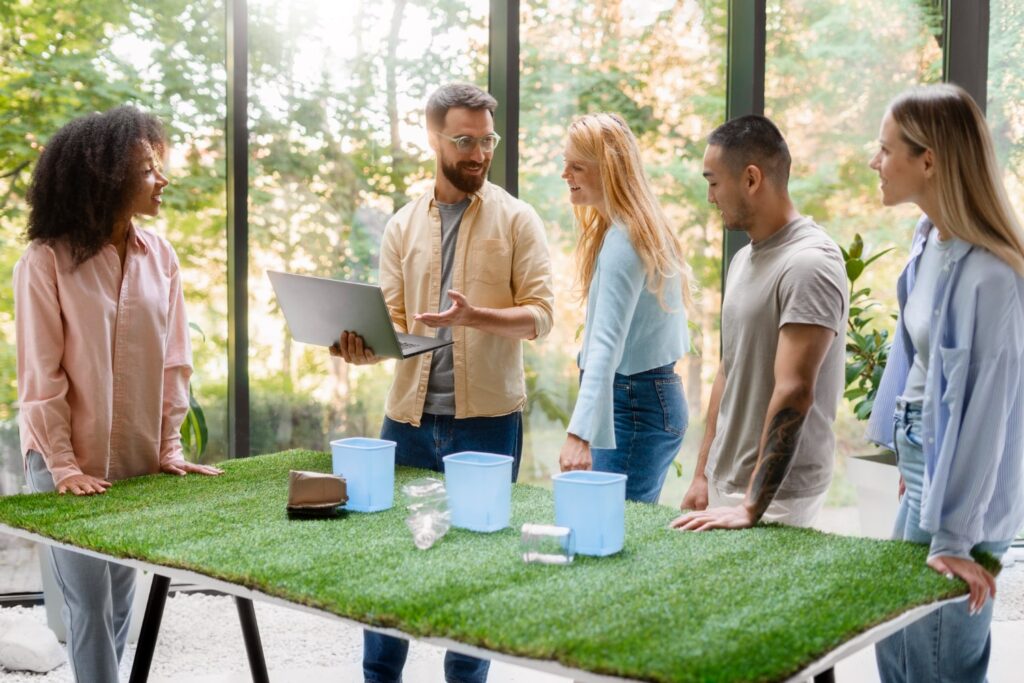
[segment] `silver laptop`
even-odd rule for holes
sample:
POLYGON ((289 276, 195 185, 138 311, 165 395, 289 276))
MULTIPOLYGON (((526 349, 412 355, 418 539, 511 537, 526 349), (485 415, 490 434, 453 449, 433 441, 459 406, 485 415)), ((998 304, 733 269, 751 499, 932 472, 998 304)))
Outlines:
POLYGON ((278 300, 294 339, 301 342, 328 347, 337 342, 343 331, 355 332, 363 338, 365 344, 378 357, 407 358, 452 344, 452 342, 429 337, 396 332, 381 289, 374 285, 273 271, 267 271, 278 300))

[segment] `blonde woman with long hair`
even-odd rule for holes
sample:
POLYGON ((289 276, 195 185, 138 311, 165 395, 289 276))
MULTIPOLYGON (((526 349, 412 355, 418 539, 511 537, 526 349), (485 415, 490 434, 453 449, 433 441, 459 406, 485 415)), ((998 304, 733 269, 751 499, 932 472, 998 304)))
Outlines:
POLYGON ((626 122, 617 114, 601 113, 577 117, 569 127, 562 177, 566 180, 579 234, 577 249, 577 284, 587 307, 582 349, 579 355, 580 391, 560 456, 561 470, 590 469, 627 474, 627 499, 656 503, 669 466, 679 449, 689 418, 680 378, 674 371, 674 364, 689 348, 684 298, 689 283, 681 245, 658 203, 642 165, 637 141, 626 122))
POLYGON ((882 681, 948 680, 963 683, 986 680, 995 578, 972 557, 972 550, 1002 556, 1024 521, 1024 274, 1024 235, 1002 187, 989 131, 978 105, 958 86, 943 84, 912 89, 893 100, 881 122, 880 148, 870 164, 879 174, 883 204, 915 203, 924 214, 915 231, 910 260, 897 283, 900 312, 895 338, 869 425, 869 438, 896 449, 904 489, 893 537, 930 545, 927 565, 951 579, 960 578, 970 588, 970 599, 943 607, 878 644, 876 654, 882 681))

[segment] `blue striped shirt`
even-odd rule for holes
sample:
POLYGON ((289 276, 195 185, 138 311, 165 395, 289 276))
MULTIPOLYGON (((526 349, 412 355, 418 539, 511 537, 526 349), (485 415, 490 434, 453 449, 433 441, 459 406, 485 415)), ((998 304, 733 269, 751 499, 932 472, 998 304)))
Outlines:
MULTIPOLYGON (((922 413, 922 435, 925 471, 920 513, 921 529, 932 534, 930 557, 944 555, 968 558, 971 547, 983 541, 1005 541, 1013 538, 1024 523, 1024 343, 1024 281, 1008 264, 984 249, 956 239, 945 257, 934 295, 925 394, 922 413)), ((900 313, 893 344, 868 425, 868 439, 892 449, 894 404, 904 388, 915 352, 903 323, 903 312, 929 232, 935 227, 925 215, 917 225, 909 262, 896 284, 900 313)))

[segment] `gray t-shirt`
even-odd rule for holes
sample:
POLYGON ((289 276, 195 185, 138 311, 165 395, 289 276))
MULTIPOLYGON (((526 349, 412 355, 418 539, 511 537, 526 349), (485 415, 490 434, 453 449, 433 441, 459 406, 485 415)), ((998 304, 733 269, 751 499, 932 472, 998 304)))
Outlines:
MULTIPOLYGON (((455 401, 452 345, 432 351, 431 366, 423 412, 438 415, 455 415, 455 401)), ((470 203, 470 197, 456 204, 445 204, 434 200, 440 211, 442 237, 441 242, 442 257, 440 299, 438 311, 442 312, 448 309, 452 303, 448 293, 452 285, 453 264, 459 228, 464 214, 470 203)), ((450 327, 437 328, 437 339, 452 340, 452 331, 450 327)))
POLYGON ((902 397, 909 402, 923 403, 928 366, 929 350, 929 333, 935 319, 934 296, 940 273, 953 240, 941 241, 937 229, 933 229, 929 237, 915 273, 914 283, 903 311, 904 325, 913 345, 915 354, 913 363, 908 375, 902 397))
POLYGON ((804 423, 792 465, 776 496, 777 500, 816 496, 826 490, 831 482, 835 441, 832 428, 844 379, 845 334, 848 306, 845 267, 839 248, 810 218, 800 217, 769 238, 741 249, 730 264, 722 310, 723 359, 727 379, 720 405, 716 431, 705 470, 711 484, 728 493, 745 493, 756 464, 766 413, 774 387, 774 365, 780 328, 789 323, 820 325, 837 333, 818 374, 813 404, 804 423))

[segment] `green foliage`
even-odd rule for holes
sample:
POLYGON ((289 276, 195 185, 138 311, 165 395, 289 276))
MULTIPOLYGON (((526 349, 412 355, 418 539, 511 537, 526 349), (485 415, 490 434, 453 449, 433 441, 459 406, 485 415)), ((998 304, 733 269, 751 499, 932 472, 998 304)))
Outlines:
POLYGON ((201 405, 195 397, 190 383, 189 390, 189 408, 180 429, 182 447, 186 459, 192 462, 200 462, 205 452, 209 439, 205 415, 201 405))
MULTIPOLYGON (((190 381, 189 388, 189 407, 180 429, 182 447, 186 459, 195 462, 200 462, 206 450, 209 439, 209 434, 204 411, 200 403, 195 396, 190 381)), ((201 335, 205 342, 205 334, 199 326, 190 322, 189 327, 201 335)))
MULTIPOLYGON (((564 665, 613 676, 657 682, 783 680, 855 636, 915 606, 967 594, 966 585, 929 569, 926 545, 848 537, 777 525, 732 532, 682 533, 666 528, 677 509, 627 502, 624 551, 607 558, 581 557, 568 567, 524 564, 519 555, 519 526, 526 522, 549 522, 554 518, 551 492, 527 485, 513 486, 511 528, 488 534, 453 529, 429 551, 416 550, 405 524, 406 511, 400 504, 386 511, 331 520, 289 520, 285 513, 289 469, 331 471, 327 453, 294 452, 227 462, 222 477, 157 475, 118 482, 104 495, 84 498, 46 494, 0 498, 0 522, 108 555, 192 571, 366 624, 394 628, 418 638, 440 637, 520 657, 556 661, 564 665)), ((395 489, 426 472, 398 467, 395 489)), ((998 561, 984 556, 986 566, 998 572, 998 561)))
POLYGON ((870 256, 866 256, 862 237, 858 234, 849 246, 841 249, 844 258, 849 286, 850 307, 847 332, 845 382, 846 390, 843 396, 853 403, 854 413, 858 419, 865 420, 869 418, 891 346, 888 330, 877 328, 875 311, 879 308, 879 304, 871 298, 871 289, 867 287, 857 287, 857 281, 869 266, 894 248, 888 248, 870 256))

